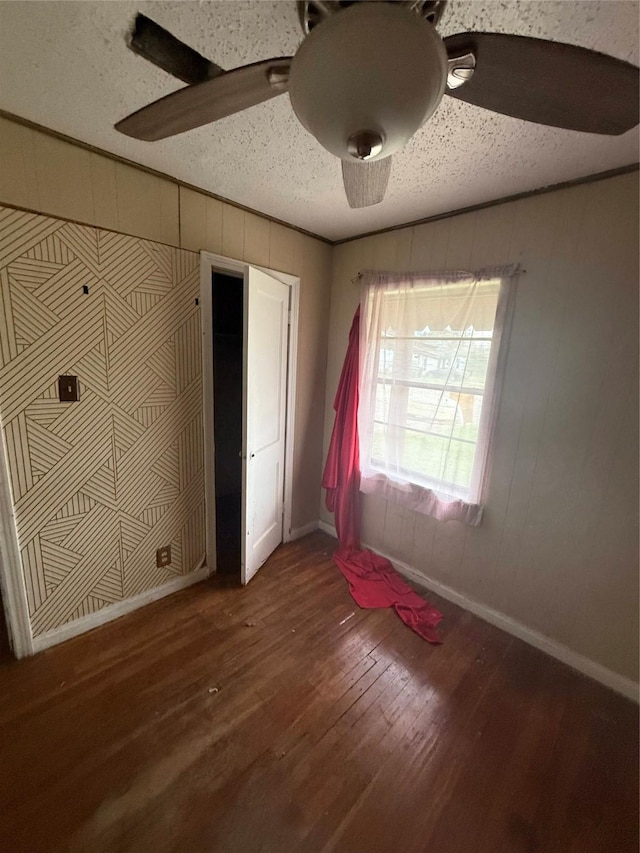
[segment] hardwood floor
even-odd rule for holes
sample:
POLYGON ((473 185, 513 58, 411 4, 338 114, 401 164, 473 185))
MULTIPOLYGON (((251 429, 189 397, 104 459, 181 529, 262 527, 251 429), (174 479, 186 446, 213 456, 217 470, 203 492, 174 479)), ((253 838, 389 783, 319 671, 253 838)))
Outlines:
POLYGON ((429 646, 388 611, 360 611, 329 556, 335 542, 320 532, 280 548, 245 590, 207 581, 26 661, 0 665, 0 850, 14 853, 56 851, 179 851, 183 853, 316 853, 556 853, 636 853, 638 846, 638 707, 447 602, 438 601, 445 616, 442 647, 429 646))

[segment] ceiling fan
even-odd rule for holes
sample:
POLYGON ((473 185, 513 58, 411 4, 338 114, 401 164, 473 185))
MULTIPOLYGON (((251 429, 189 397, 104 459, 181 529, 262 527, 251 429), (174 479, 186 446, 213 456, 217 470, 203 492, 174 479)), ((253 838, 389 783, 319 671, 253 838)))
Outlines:
POLYGON ((391 169, 391 155, 400 149, 435 111, 444 94, 494 112, 545 125, 589 133, 620 135, 639 123, 639 69, 630 63, 579 46, 509 34, 470 32, 441 38, 436 29, 448 0, 298 0, 298 10, 305 37, 294 56, 269 59, 226 71, 209 61, 144 15, 137 15, 128 47, 188 85, 125 117, 114 127, 128 136, 149 141, 163 139, 218 120, 288 91, 294 112, 304 127, 329 151, 341 159, 346 197, 352 209, 375 204, 383 200, 391 169))

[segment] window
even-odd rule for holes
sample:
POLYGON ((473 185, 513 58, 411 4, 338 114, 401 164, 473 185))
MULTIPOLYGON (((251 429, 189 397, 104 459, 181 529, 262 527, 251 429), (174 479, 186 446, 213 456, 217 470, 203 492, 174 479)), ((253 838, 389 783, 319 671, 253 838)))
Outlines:
POLYGON ((390 275, 370 273, 363 277, 359 424, 362 491, 376 493, 444 520, 452 518, 476 525, 481 520, 486 464, 496 403, 500 342, 506 310, 509 277, 515 270, 506 267, 477 273, 440 273, 432 275, 390 275))

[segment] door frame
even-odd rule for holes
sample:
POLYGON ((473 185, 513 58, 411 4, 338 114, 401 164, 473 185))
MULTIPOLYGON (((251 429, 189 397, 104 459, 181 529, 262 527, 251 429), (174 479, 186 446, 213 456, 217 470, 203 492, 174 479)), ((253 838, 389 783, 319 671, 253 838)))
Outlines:
MULTIPOLYGON (((293 494, 294 431, 295 425, 296 376, 299 311, 300 277, 258 265, 208 252, 200 251, 200 293, 202 348, 204 464, 206 531, 206 563, 210 573, 216 572, 215 466, 214 425, 213 337, 212 318, 212 273, 216 272, 242 277, 243 287, 246 287, 249 267, 257 269, 273 277, 290 288, 289 317, 289 334, 287 358, 287 381, 285 439, 283 542, 291 541, 293 494)), ((243 341, 243 351, 246 356, 246 341, 243 341)), ((246 462, 243 458, 243 476, 246 462)), ((243 389, 246 381, 243 376, 243 389)))
POLYGON ((8 456, 2 431, 0 428, 0 585, 4 608, 5 620, 12 652, 18 659, 32 655, 35 651, 31 627, 27 595, 18 540, 16 523, 9 481, 8 456))

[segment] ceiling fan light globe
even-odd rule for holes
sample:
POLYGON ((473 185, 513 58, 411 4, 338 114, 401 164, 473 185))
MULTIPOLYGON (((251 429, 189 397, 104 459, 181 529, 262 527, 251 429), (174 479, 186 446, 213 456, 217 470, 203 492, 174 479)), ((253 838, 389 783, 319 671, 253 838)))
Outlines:
POLYGON ((330 17, 314 28, 301 45, 292 63, 289 81, 289 93, 293 109, 303 126, 330 152, 345 160, 354 160, 351 139, 366 131, 383 139, 381 150, 365 158, 370 161, 389 156, 401 148, 436 109, 445 91, 447 72, 447 55, 441 39, 432 25, 403 5, 383 2, 362 2, 351 6, 330 17))

